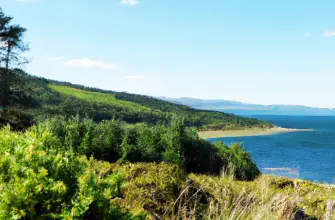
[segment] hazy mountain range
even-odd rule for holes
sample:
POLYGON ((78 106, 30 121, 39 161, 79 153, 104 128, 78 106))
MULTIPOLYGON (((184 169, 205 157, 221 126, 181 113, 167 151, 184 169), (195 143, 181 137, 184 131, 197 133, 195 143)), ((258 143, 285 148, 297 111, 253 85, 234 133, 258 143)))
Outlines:
POLYGON ((158 97, 161 99, 172 102, 176 103, 190 106, 194 108, 200 109, 204 109, 222 111, 227 113, 231 113, 239 115, 300 115, 323 116, 335 116, 335 109, 323 108, 318 108, 305 106, 295 105, 271 105, 249 104, 245 103, 236 101, 222 100, 207 100, 192 98, 176 98, 158 97))

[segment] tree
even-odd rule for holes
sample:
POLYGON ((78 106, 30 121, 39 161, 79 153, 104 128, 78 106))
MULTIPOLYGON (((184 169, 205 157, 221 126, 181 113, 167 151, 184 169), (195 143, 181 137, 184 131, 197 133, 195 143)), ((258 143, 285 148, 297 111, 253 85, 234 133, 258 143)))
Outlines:
POLYGON ((24 57, 20 56, 21 53, 27 51, 28 49, 27 45, 23 43, 23 36, 26 30, 26 29, 18 25, 12 25, 11 22, 13 18, 5 15, 0 7, 0 66, 2 67, 0 70, 0 102, 1 106, 6 106, 8 103, 8 98, 10 91, 10 80, 11 76, 10 65, 19 65, 28 61, 24 57))

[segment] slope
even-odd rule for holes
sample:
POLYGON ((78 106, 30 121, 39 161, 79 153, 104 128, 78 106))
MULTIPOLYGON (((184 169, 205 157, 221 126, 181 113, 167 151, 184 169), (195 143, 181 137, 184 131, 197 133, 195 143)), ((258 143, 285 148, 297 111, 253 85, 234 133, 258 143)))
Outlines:
POLYGON ((200 110, 191 108, 184 105, 176 104, 161 100, 152 97, 121 92, 108 91, 95 88, 91 88, 66 82, 55 81, 28 75, 21 71, 15 74, 26 84, 32 100, 29 105, 23 108, 24 112, 30 112, 35 121, 39 120, 51 115, 60 115, 68 117, 78 115, 82 117, 86 117, 91 118, 95 121, 109 120, 113 119, 120 120, 130 123, 137 123, 144 122, 150 124, 169 124, 172 119, 176 117, 182 117, 186 126, 196 127, 199 130, 217 130, 240 129, 254 127, 268 128, 274 126, 270 123, 258 120, 241 117, 216 111, 200 110))

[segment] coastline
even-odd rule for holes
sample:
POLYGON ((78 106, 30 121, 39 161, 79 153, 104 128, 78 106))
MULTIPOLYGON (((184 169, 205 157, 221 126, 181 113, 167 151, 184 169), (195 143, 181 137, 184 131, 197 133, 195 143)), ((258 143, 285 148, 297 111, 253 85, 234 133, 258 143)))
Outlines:
POLYGON ((256 136, 269 135, 292 132, 300 132, 313 131, 313 129, 298 129, 290 128, 275 127, 271 128, 265 128, 267 129, 261 128, 254 128, 239 130, 229 130, 199 131, 198 133, 199 137, 205 139, 210 138, 214 138, 235 137, 256 136))

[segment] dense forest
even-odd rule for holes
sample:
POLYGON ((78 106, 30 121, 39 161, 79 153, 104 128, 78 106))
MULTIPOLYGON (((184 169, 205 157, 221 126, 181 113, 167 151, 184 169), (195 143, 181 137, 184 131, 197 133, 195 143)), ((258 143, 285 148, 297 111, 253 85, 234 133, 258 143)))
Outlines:
POLYGON ((328 201, 335 201, 335 190, 306 181, 301 181, 262 175, 249 153, 239 144, 228 146, 222 143, 214 143, 198 138, 197 130, 224 129, 238 129, 252 127, 273 127, 270 123, 213 111, 197 110, 146 96, 102 90, 36 77, 26 73, 17 67, 26 60, 20 54, 29 48, 23 42, 25 29, 18 25, 12 25, 13 18, 5 15, 0 8, 0 105, 0 219, 122 219, 126 220, 159 219, 307 219, 334 218, 333 204, 328 201))

